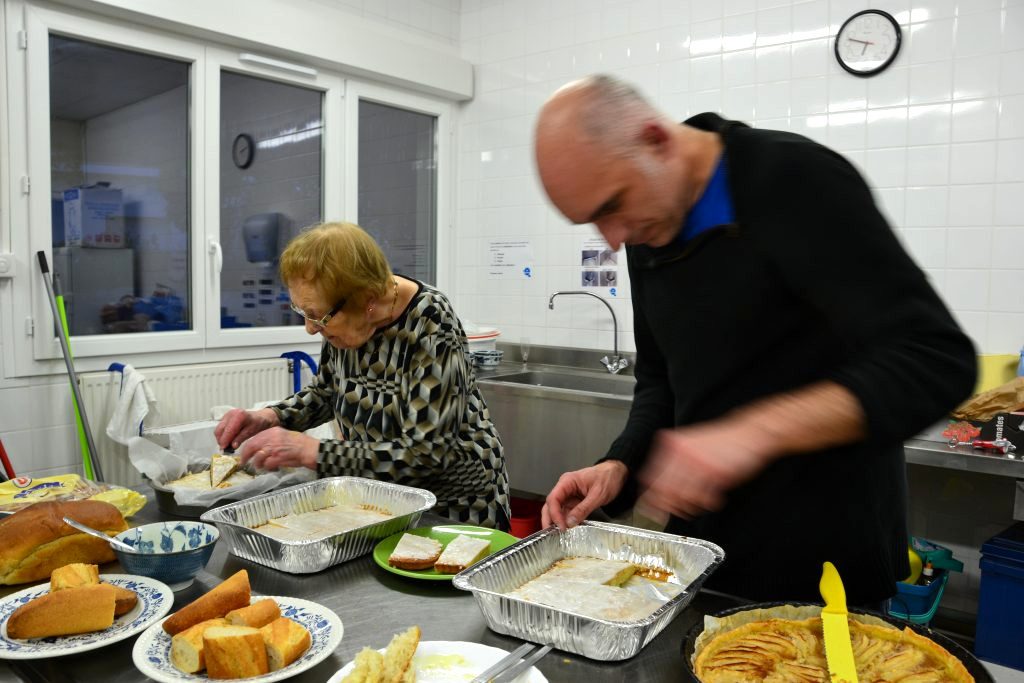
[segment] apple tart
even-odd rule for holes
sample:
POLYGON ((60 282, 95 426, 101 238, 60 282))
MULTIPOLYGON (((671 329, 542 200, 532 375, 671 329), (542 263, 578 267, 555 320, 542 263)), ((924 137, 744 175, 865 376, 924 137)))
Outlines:
MULTIPOLYGON (((748 623, 715 636, 700 651, 694 664, 696 674, 701 683, 830 683, 830 678, 825 656, 821 619, 817 617, 803 620, 771 619, 748 623)), ((974 679, 958 659, 936 643, 908 628, 901 630, 851 620, 849 622, 853 651, 859 680, 913 683, 973 683, 974 679)))

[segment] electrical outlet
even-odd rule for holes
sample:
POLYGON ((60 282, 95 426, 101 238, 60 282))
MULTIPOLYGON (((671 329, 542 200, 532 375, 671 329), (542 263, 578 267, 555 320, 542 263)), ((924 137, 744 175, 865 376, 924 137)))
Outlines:
POLYGON ((16 262, 13 254, 9 253, 0 253, 0 278, 12 278, 15 273, 15 268, 16 262))

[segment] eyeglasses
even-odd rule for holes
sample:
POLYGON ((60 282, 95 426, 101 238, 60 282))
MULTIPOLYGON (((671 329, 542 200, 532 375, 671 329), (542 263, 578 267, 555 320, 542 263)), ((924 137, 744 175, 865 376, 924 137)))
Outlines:
POLYGON ((311 323, 314 327, 324 329, 330 321, 345 305, 348 300, 342 299, 339 303, 334 306, 329 312, 319 319, 312 318, 292 302, 289 303, 290 308, 307 322, 311 323))

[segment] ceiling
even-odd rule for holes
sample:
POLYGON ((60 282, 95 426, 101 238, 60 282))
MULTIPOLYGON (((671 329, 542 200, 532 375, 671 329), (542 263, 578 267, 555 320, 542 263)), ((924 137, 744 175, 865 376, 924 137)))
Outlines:
POLYGON ((189 63, 55 35, 50 35, 50 117, 76 121, 85 121, 187 84, 189 80, 189 63))

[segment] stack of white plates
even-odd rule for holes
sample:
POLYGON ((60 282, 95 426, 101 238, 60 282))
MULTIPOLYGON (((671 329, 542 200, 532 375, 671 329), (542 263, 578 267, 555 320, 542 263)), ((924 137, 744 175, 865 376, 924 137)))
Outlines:
POLYGON ((471 322, 464 322, 464 328, 466 332, 470 351, 485 350, 492 351, 496 349, 496 340, 501 334, 499 330, 494 327, 477 325, 471 322))

